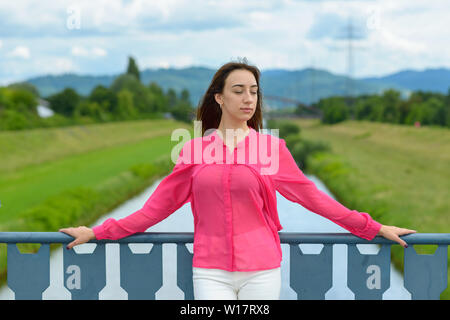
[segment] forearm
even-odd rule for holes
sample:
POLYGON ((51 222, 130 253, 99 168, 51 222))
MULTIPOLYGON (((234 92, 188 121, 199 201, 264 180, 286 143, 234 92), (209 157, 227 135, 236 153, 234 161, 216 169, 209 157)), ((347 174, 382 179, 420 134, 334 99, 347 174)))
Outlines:
POLYGON ((122 219, 117 220, 112 218, 107 219, 100 225, 93 227, 93 231, 97 240, 105 239, 116 240, 123 238, 138 232, 143 232, 149 228, 153 225, 157 223, 157 220, 148 217, 141 209, 122 219))

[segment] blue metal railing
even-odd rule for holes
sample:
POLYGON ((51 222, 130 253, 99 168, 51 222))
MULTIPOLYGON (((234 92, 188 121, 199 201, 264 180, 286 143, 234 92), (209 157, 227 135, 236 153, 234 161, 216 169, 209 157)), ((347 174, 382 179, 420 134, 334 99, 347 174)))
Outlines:
MULTIPOLYGON (((140 233, 118 240, 101 240, 89 241, 97 244, 94 251, 89 254, 78 254, 73 250, 63 250, 64 286, 71 294, 73 299, 99 299, 99 292, 106 286, 106 266, 105 243, 118 243, 120 247, 120 285, 128 294, 128 299, 155 299, 155 293, 162 287, 162 244, 175 242, 177 250, 177 285, 184 293, 185 299, 193 299, 192 266, 192 256, 185 244, 193 243, 193 233, 140 233), (151 251, 145 254, 134 254, 129 247, 129 243, 153 243, 151 251)), ((370 241, 345 233, 281 233, 280 238, 281 244, 288 244, 290 249, 290 287, 298 294, 297 299, 325 299, 325 294, 332 286, 333 244, 347 244, 348 252, 347 286, 355 295, 355 299, 382 299, 382 295, 390 286, 391 246, 397 243, 378 236, 370 241), (323 244, 323 248, 319 254, 304 254, 298 245, 303 243, 323 244), (362 254, 356 246, 358 244, 377 244, 381 246, 377 254, 362 254)), ((42 299, 42 293, 50 286, 50 244, 65 244, 71 242, 73 238, 61 232, 0 232, 0 243, 7 243, 7 266, 8 270, 7 283, 17 299, 42 299), (31 254, 20 253, 16 243, 41 243, 38 252, 31 254)), ((447 286, 447 256, 450 234, 435 234, 416 233, 401 237, 410 245, 404 251, 404 286, 411 294, 411 299, 438 299, 447 286), (438 245, 434 254, 417 254, 413 246, 416 244, 438 245)))

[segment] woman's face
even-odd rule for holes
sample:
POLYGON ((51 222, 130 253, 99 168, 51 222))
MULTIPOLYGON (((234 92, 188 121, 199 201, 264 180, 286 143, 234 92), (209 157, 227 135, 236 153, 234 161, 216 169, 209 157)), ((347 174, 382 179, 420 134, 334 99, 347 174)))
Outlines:
POLYGON ((247 121, 252 118, 255 112, 258 98, 258 88, 256 80, 252 72, 245 69, 239 69, 231 72, 226 79, 222 94, 215 94, 215 99, 222 107, 222 116, 234 121, 247 121))

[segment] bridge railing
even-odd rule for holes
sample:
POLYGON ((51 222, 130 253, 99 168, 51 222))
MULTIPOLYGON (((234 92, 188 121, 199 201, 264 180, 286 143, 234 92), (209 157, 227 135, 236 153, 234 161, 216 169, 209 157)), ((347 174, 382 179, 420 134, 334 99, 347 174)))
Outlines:
MULTIPOLYGON (((89 241, 96 244, 94 251, 88 254, 80 254, 72 250, 63 250, 63 285, 71 294, 72 299, 99 299, 99 292, 106 286, 106 264, 105 243, 118 243, 120 248, 120 287, 128 293, 128 299, 155 299, 156 292, 162 287, 163 265, 163 254, 162 245, 166 243, 176 243, 176 284, 184 293, 184 298, 190 300, 194 299, 192 277, 192 254, 185 245, 193 242, 193 233, 140 233, 115 241, 109 240, 89 241), (149 243, 153 245, 149 253, 133 253, 128 245, 133 243, 149 243)), ((333 253, 333 244, 346 244, 348 249, 347 286, 355 295, 355 299, 382 299, 383 294, 390 286, 391 246, 399 244, 378 236, 370 241, 345 233, 284 233, 279 233, 281 244, 289 244, 290 256, 290 286, 297 294, 297 299, 325 299, 325 293, 332 287, 333 253), (362 254, 356 244, 377 244, 381 246, 377 254, 362 254), (307 254, 302 251, 299 244, 323 244, 322 250, 316 254, 307 254)), ((72 237, 59 232, 0 232, 0 243, 7 243, 7 285, 15 293, 15 299, 42 299, 42 294, 50 286, 50 244, 66 244, 72 241, 72 237), (21 253, 17 246, 18 243, 37 243, 42 245, 36 253, 21 253)), ((401 237, 410 245, 404 251, 404 286, 411 294, 411 299, 438 299, 448 283, 447 264, 447 256, 450 234, 438 233, 417 233, 401 237), (416 244, 438 245, 434 254, 418 254, 414 248, 416 244)))

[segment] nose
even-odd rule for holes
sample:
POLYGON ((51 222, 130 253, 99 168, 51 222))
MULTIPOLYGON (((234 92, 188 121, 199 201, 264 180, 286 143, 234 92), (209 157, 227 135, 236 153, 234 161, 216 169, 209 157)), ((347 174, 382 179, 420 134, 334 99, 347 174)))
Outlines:
POLYGON ((256 95, 255 97, 250 91, 245 91, 244 95, 243 96, 244 102, 250 102, 250 103, 254 101, 256 99, 256 95))

